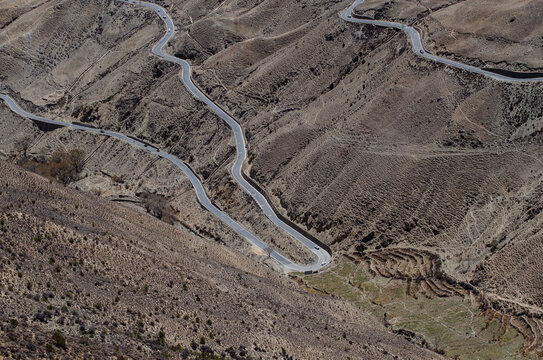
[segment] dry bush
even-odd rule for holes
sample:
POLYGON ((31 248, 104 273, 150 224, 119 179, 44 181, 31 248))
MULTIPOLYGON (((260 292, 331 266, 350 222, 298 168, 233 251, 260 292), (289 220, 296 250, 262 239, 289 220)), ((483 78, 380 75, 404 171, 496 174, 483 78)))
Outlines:
POLYGON ((34 160, 26 159, 20 164, 27 169, 43 176, 47 178, 55 180, 64 184, 67 184, 78 179, 78 175, 82 168, 85 157, 84 150, 76 149, 69 152, 59 150, 54 153, 46 160, 34 160))
POLYGON ((175 216, 175 212, 171 205, 168 204, 167 198, 161 195, 148 192, 144 192, 138 195, 144 201, 144 206, 148 213, 157 218, 169 224, 173 224, 176 218, 175 216))

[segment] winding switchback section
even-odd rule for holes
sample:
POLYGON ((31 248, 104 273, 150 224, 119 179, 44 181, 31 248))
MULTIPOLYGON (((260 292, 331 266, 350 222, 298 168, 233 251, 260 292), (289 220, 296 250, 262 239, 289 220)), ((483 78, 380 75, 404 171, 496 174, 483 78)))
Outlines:
POLYGON ((460 69, 475 73, 497 80, 509 82, 542 82, 543 78, 538 74, 531 78, 529 73, 520 73, 516 76, 507 76, 506 72, 493 70, 493 71, 479 68, 456 61, 434 55, 425 51, 421 41, 421 35, 415 28, 399 23, 387 21, 375 20, 359 18, 353 16, 353 12, 356 7, 366 0, 355 0, 353 4, 341 13, 340 16, 343 20, 353 23, 375 25, 375 26, 395 28, 404 31, 408 36, 411 42, 413 51, 418 55, 431 60, 460 69))
MULTIPOLYGON (((67 123, 50 119, 32 114, 20 108, 14 100, 6 94, 0 93, 0 99, 4 100, 12 111, 24 117, 37 121, 62 127, 66 127, 119 139, 158 156, 168 160, 182 170, 189 179, 196 192, 197 197, 200 203, 208 210, 251 243, 264 251, 270 249, 268 245, 262 241, 214 205, 209 198, 200 180, 190 167, 176 157, 161 150, 136 139, 120 133, 86 126, 72 123, 67 123)), ((314 243, 304 237, 308 241, 303 243, 311 242, 311 249, 313 253, 317 253, 318 260, 311 264, 307 265, 300 265, 293 262, 275 250, 271 250, 270 256, 280 263, 288 271, 315 271, 325 266, 329 263, 331 258, 329 254, 321 249, 317 250, 314 243), (326 255, 322 255, 323 251, 326 255)))
MULTIPOLYGON (((13 112, 36 121, 76 129, 119 139, 168 160, 182 170, 189 179, 195 190, 199 202, 208 210, 251 243, 265 252, 269 252, 269 256, 277 261, 288 271, 316 271, 329 264, 331 260, 331 254, 282 220, 276 214, 264 195, 252 186, 242 175, 242 167, 247 155, 246 145, 241 126, 229 115, 196 87, 191 78, 191 68, 188 62, 163 52, 163 48, 173 35, 174 31, 173 21, 163 8, 155 4, 137 0, 137 4, 155 10, 165 23, 167 29, 166 33, 158 43, 153 47, 152 52, 158 56, 182 66, 182 81, 192 94, 207 105, 222 119, 231 127, 235 138, 237 154, 232 169, 232 174, 234 178, 243 189, 251 195, 261 208, 266 216, 277 226, 308 248, 317 258, 314 262, 308 265, 297 264, 271 248, 265 243, 214 205, 208 197, 200 180, 190 167, 173 155, 162 151, 141 141, 121 133, 85 126, 78 124, 61 122, 32 114, 20 108, 12 98, 5 94, 0 93, 0 99, 4 100, 13 112)), ((117 0, 125 3, 136 4, 134 0, 117 0)))
MULTIPOLYGON (((277 226, 306 246, 317 257, 316 261, 308 265, 302 265, 296 264, 281 254, 272 250, 270 256, 280 263, 289 271, 315 271, 325 266, 331 261, 331 254, 318 246, 311 240, 279 218, 264 196, 242 176, 242 166, 247 156, 245 141, 241 126, 219 106, 197 88, 191 78, 191 68, 188 62, 163 52, 163 48, 175 32, 173 21, 163 8, 158 5, 144 1, 128 0, 116 0, 125 3, 139 5, 154 10, 161 17, 167 28, 166 33, 157 44, 153 47, 152 52, 158 56, 181 66, 183 83, 191 93, 205 104, 231 127, 235 138, 237 154, 232 169, 232 175, 238 183, 259 205, 267 217, 277 226)), ((185 173, 196 191, 197 197, 202 205, 255 246, 265 251, 269 250, 269 246, 215 206, 208 197, 200 180, 192 169, 175 156, 162 151, 136 139, 120 133, 49 119, 26 112, 17 105, 14 100, 5 94, 0 93, 0 99, 4 100, 11 110, 22 116, 41 122, 66 127, 117 138, 170 161, 185 173)), ((498 80, 510 82, 543 82, 543 77, 523 78, 515 78, 458 62, 431 54, 424 50, 419 32, 415 29, 406 25, 394 22, 355 18, 352 15, 353 10, 365 0, 356 0, 352 5, 341 13, 339 17, 348 22, 394 28, 404 31, 409 37, 414 52, 418 55, 450 66, 486 76, 498 80)))
MULTIPOLYGON (((156 55, 169 61, 177 64, 182 67, 182 80, 187 89, 197 98, 204 103, 218 116, 230 126, 234 135, 236 146, 236 158, 232 167, 231 172, 234 178, 243 189, 251 195, 261 208, 266 216, 277 226, 307 247, 317 258, 316 262, 307 266, 295 265, 289 260, 275 252, 276 256, 272 256, 287 268, 296 267, 292 270, 317 270, 327 265, 331 259, 331 255, 322 248, 318 246, 311 240, 296 230, 279 218, 268 202, 265 196, 249 183, 242 175, 242 166, 247 157, 247 151, 243 131, 239 123, 236 121, 219 106, 200 90, 192 81, 190 64, 185 60, 169 55, 162 50, 173 35, 175 29, 173 21, 163 8, 156 4, 143 1, 125 0, 117 0, 121 2, 140 5, 156 11, 165 23, 167 29, 166 33, 158 43, 153 47, 152 52, 156 55)), ((256 238, 249 240, 264 250, 260 245, 266 245, 256 238)))

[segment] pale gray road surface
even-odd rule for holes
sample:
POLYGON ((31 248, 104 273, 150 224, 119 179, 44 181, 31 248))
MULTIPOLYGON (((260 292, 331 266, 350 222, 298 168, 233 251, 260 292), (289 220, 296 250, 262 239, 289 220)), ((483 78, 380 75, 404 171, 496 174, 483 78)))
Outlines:
MULTIPOLYGON (((270 247, 214 205, 209 198, 200 180, 186 164, 176 157, 123 134, 107 130, 103 130, 50 119, 29 113, 19 107, 12 98, 4 94, 0 93, 0 99, 4 100, 11 110, 24 117, 41 122, 80 130, 96 134, 104 135, 122 140, 146 151, 168 160, 182 170, 189 179, 195 190, 199 202, 207 209, 251 243, 264 251, 270 247)), ((309 265, 300 265, 293 262, 278 252, 272 250, 270 256, 283 265, 286 270, 291 271, 311 271, 320 269, 330 262, 330 255, 322 249, 316 250, 315 246, 312 242, 290 228, 284 230, 290 234, 298 235, 304 239, 303 243, 311 247, 312 252, 317 254, 319 260, 309 265)), ((282 224, 287 225, 281 222, 278 226, 282 224)), ((275 218, 277 216, 272 212, 275 218)))
MULTIPOLYGON (((174 33, 175 29, 173 21, 163 8, 156 4, 143 1, 121 0, 117 1, 143 6, 153 10, 157 13, 164 22, 166 27, 166 33, 158 43, 153 47, 152 52, 158 56, 172 62, 179 64, 182 68, 182 78, 183 82, 189 91, 197 98, 206 104, 210 109, 230 126, 233 132, 235 139, 237 155, 231 170, 233 177, 244 190, 251 195, 261 208, 266 216, 277 226, 306 246, 317 257, 317 261, 311 265, 301 267, 292 263, 279 254, 276 255, 278 261, 289 268, 295 266, 297 270, 316 270, 326 265, 330 262, 331 258, 330 254, 320 247, 318 249, 315 243, 285 223, 277 216, 264 196, 243 178, 242 173, 242 166, 247 157, 247 153, 245 141, 242 128, 234 119, 196 87, 191 78, 191 69, 190 64, 186 61, 170 55, 164 52, 163 49, 174 33)), ((264 249, 261 245, 268 247, 253 235, 254 239, 248 239, 255 244, 264 249)), ((215 208, 209 211, 216 213, 217 209, 215 208)))
POLYGON ((520 82, 524 83, 533 82, 543 82, 543 77, 521 79, 499 74, 452 60, 437 56, 427 52, 423 47, 420 34, 415 28, 399 23, 394 22, 356 18, 352 16, 352 12, 356 7, 364 2, 364 0, 356 0, 352 5, 341 13, 340 16, 343 20, 354 23, 363 24, 369 24, 382 27, 388 27, 398 29, 403 31, 407 34, 412 46, 413 51, 418 55, 431 60, 460 69, 475 73, 497 80, 509 82, 520 82))
MULTIPOLYGON (((157 44, 153 47, 152 52, 158 56, 181 66, 183 83, 191 93, 205 104, 231 127, 235 138, 237 154, 232 169, 232 174, 234 178, 246 192, 250 194, 259 205, 267 217, 277 226, 307 247, 317 258, 312 264, 306 265, 296 264, 281 254, 272 250, 270 256, 279 262, 289 271, 309 271, 318 270, 327 265, 331 260, 331 255, 312 241, 285 223, 277 216, 264 196, 242 177, 242 166, 247 156, 246 144, 241 126, 229 115, 196 87, 191 78, 191 68, 188 62, 165 53, 163 48, 175 32, 174 24, 171 18, 162 7, 149 2, 128 0, 116 0, 122 2, 146 7, 156 12, 164 22, 166 27, 166 33, 157 44)), ((26 112, 17 105, 13 99, 4 94, 0 93, 0 99, 4 100, 13 111, 27 118, 42 122, 76 129, 117 138, 170 161, 183 171, 189 179, 194 187, 199 201, 207 209, 251 243, 264 251, 269 249, 268 245, 216 207, 208 197, 200 180, 188 166, 176 157, 123 134, 49 119, 26 112)), ((409 37, 414 52, 418 55, 447 65, 479 74, 498 80, 513 82, 542 82, 543 78, 520 79, 512 78, 431 54, 424 50, 419 32, 413 28, 399 23, 384 21, 354 18, 351 11, 365 0, 356 0, 352 5, 340 14, 341 18, 349 22, 395 28, 404 31, 409 37)))
MULTIPOLYGON (((163 52, 163 48, 172 36, 175 30, 173 21, 163 8, 155 4, 142 1, 118 0, 118 1, 147 7, 155 11, 165 23, 166 33, 163 37, 152 49, 153 53, 167 60, 182 65, 182 80, 189 91, 196 97, 207 105, 222 119, 231 127, 235 138, 237 154, 232 169, 232 174, 234 178, 246 192, 248 192, 261 208, 266 216, 276 225, 305 246, 315 255, 316 259, 313 263, 306 265, 297 264, 276 251, 271 250, 270 257, 275 259, 288 271, 311 271, 318 270, 327 265, 331 260, 331 255, 312 241, 284 222, 276 215, 266 198, 242 177, 241 171, 243 163, 247 156, 245 141, 241 127, 237 122, 197 88, 192 81, 190 64, 183 60, 167 54, 163 52)), ((111 131, 92 128, 75 124, 49 119, 26 112, 17 105, 13 99, 4 94, 0 93, 0 98, 5 101, 11 110, 27 118, 42 122, 76 129, 93 133, 105 135, 120 139, 142 149, 155 154, 172 162, 186 174, 195 189, 198 199, 202 205, 251 243, 265 252, 269 251, 270 247, 214 205, 208 197, 200 180, 188 166, 176 157, 123 134, 111 131)))

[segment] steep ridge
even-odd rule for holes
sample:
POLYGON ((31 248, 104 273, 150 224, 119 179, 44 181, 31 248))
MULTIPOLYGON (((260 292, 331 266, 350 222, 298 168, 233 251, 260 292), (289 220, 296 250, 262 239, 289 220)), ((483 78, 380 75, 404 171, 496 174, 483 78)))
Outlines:
MULTIPOLYGON (((237 182, 249 193, 262 209, 267 217, 275 224, 304 245, 317 256, 317 260, 309 265, 302 265, 294 264, 289 260, 256 237, 214 205, 208 197, 200 180, 192 170, 184 163, 173 155, 163 152, 147 143, 139 141, 135 138, 118 133, 97 129, 91 126, 68 124, 27 113, 19 107, 12 98, 0 93, 0 98, 7 102, 11 109, 19 114, 37 121, 57 125, 61 125, 108 136, 112 136, 123 140, 155 153, 159 156, 169 160, 181 169, 189 178, 196 191, 200 203, 207 209, 221 218, 223 222, 245 237, 249 241, 263 251, 268 252, 270 257, 275 259, 289 271, 310 271, 317 270, 327 265, 331 258, 330 250, 318 246, 310 239, 279 218, 264 195, 260 192, 242 176, 242 167, 247 155, 243 133, 239 124, 229 115, 196 87, 191 79, 191 69, 188 62, 166 54, 162 50, 175 32, 173 22, 164 9, 155 4, 138 1, 138 5, 157 11, 164 21, 166 26, 166 34, 153 48, 153 52, 169 61, 181 65, 183 70, 182 79, 189 91, 207 105, 232 128, 236 141, 237 156, 232 168, 232 173, 237 182)), ((130 0, 120 2, 134 3, 130 0)))
POLYGON ((543 7, 538 1, 530 0, 522 1, 506 0, 496 3, 485 0, 448 0, 434 1, 396 0, 392 1, 368 0, 358 5, 354 12, 360 16, 370 17, 374 19, 394 21, 417 27, 424 35, 422 39, 426 48, 437 55, 444 56, 479 67, 487 67, 525 73, 541 71, 543 67, 542 57, 543 51, 541 37, 543 30, 539 21, 543 7))
POLYGON ((352 5, 341 14, 342 19, 355 23, 394 28, 405 32, 408 36, 412 44, 413 50, 416 54, 428 59, 436 61, 443 64, 489 77, 498 80, 513 82, 543 82, 543 73, 534 72, 533 74, 527 73, 518 73, 511 71, 503 71, 489 70, 470 65, 443 57, 438 56, 430 53, 424 49, 421 39, 421 35, 419 31, 413 27, 400 23, 388 21, 373 20, 365 18, 361 16, 357 16, 354 11, 359 5, 363 4, 365 0, 355 0, 352 5))
MULTIPOLYGON (((467 249, 476 249, 480 253, 465 262, 469 270, 493 253, 490 238, 501 244, 502 237, 497 234, 499 226, 489 226, 487 232, 479 232, 486 208, 496 206, 495 199, 517 191, 540 176, 540 160, 541 125, 540 120, 541 86, 503 84, 432 63, 407 50, 402 33, 370 26, 344 25, 347 30, 335 32, 329 28, 318 40, 326 39, 327 60, 333 63, 336 57, 349 61, 336 80, 335 67, 325 68, 318 55, 308 56, 304 67, 283 61, 280 68, 268 59, 248 69, 249 78, 232 71, 226 71, 236 57, 229 57, 229 64, 221 63, 221 58, 240 51, 242 43, 229 50, 211 52, 195 78, 201 87, 215 89, 217 101, 233 110, 239 107, 240 120, 250 136, 251 175, 258 179, 280 210, 340 252, 363 242, 371 249, 403 242, 442 249, 446 256, 456 257, 467 249), (307 98, 298 99, 300 79, 307 80, 307 98), (224 95, 220 83, 229 89, 239 78, 247 82, 224 95), (269 108, 256 104, 271 98, 269 108), (271 75, 265 74, 269 71, 280 78, 276 85, 271 75), (262 84, 278 86, 269 92, 262 84), (266 80, 259 83, 253 80, 258 76, 266 80), (332 173, 338 176, 331 182, 332 173), (342 41, 346 50, 342 53, 342 41)), ((497 252, 484 264, 498 271, 490 278, 483 276, 484 285, 491 290, 513 267, 518 274, 539 272, 514 267, 522 242, 497 252)), ((285 52, 291 52, 299 59, 309 46, 301 44, 313 39, 309 36, 289 46, 284 43, 276 56, 286 59, 285 52)), ((441 292, 433 280, 423 285, 428 292, 441 292)), ((270 44, 264 40, 247 42, 256 47, 270 44)), ((514 293, 510 283, 500 286, 514 293)), ((533 253, 537 239, 533 239, 530 248, 533 253)), ((237 23, 231 29, 244 28, 237 23)), ((456 259, 447 261, 456 265, 456 259)))
MULTIPOLYGON (((311 240, 292 228, 277 217, 267 202, 263 195, 259 194, 258 200, 262 199, 267 206, 266 210, 274 215, 265 214, 270 216, 274 222, 277 220, 282 228, 285 228, 305 245, 318 255, 317 261, 309 265, 301 265, 293 263, 277 251, 273 250, 266 244, 214 205, 209 198, 203 186, 201 181, 189 166, 171 154, 166 153, 144 141, 142 141, 130 136, 106 130, 97 129, 92 126, 78 123, 66 123, 46 118, 29 113, 20 108, 9 96, 0 93, 0 99, 2 99, 7 103, 11 110, 18 114, 38 122, 49 124, 60 127, 66 127, 119 139, 129 143, 160 157, 166 159, 182 170, 189 179, 196 192, 199 201, 205 208, 220 218, 223 222, 241 235, 248 241, 263 251, 267 252, 269 257, 273 258, 279 262, 288 271, 312 271, 317 270, 327 265, 332 255, 320 248, 311 240)), ((256 191, 251 185, 251 195, 257 199, 256 191)))

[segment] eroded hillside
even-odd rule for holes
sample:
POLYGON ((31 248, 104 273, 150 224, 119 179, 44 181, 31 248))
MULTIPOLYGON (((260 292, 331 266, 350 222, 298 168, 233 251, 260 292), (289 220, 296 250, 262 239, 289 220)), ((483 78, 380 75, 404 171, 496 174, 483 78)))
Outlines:
MULTIPOLYGON (((194 82, 242 123, 251 155, 245 171, 262 185, 279 210, 340 254, 403 247, 436 254, 445 272, 481 291, 508 310, 540 314, 539 245, 542 120, 542 85, 506 84, 440 65, 414 56, 402 32, 343 22, 337 15, 349 1, 321 1, 291 2, 278 0, 209 2, 195 1, 160 2, 173 17, 178 31, 167 51, 194 63, 194 82)), ((1 83, 26 109, 68 121, 80 121, 130 134, 149 141, 187 161, 201 177, 215 202, 233 217, 296 260, 308 261, 307 253, 274 228, 228 175, 234 152, 231 133, 224 123, 188 94, 180 82, 177 68, 149 54, 152 45, 164 31, 156 14, 110 1, 55 1, 27 6, 7 4, 0 35, 1 83), (83 21, 74 21, 72 13, 81 14, 83 21)), ((129 148, 126 144, 63 129, 43 132, 0 105, 1 119, 0 145, 5 158, 47 157, 59 149, 82 149, 88 156, 79 181, 70 185, 141 207, 142 193, 163 196, 175 210, 177 221, 199 234, 243 249, 243 242, 200 209, 186 179, 163 162, 129 148)), ((435 9, 425 2, 398 1, 386 3, 375 1, 363 5, 378 9, 379 16, 407 22, 423 30, 425 45, 431 51, 478 65, 490 64, 513 70, 540 70, 540 28, 532 26, 539 10, 535 2, 499 3, 489 18, 484 10, 493 5, 483 1, 440 2, 435 9), (460 34, 468 22, 471 26, 466 34, 460 34)))
POLYGON ((487 0, 459 0, 428 1, 400 0, 387 1, 377 0, 368 0, 357 7, 356 13, 361 16, 378 19, 389 19, 416 26, 423 31, 423 40, 427 49, 439 55, 457 59, 481 67, 485 66, 520 71, 542 71, 543 45, 542 39, 543 31, 539 20, 543 14, 543 7, 540 1, 534 0, 517 1, 509 0, 496 2, 487 0))
POLYGON ((389 358, 408 355, 413 358, 429 358, 433 356, 389 332, 363 312, 339 300, 307 294, 290 281, 222 245, 198 237, 186 230, 167 225, 152 217, 88 194, 69 189, 0 160, 0 303, 0 355, 8 357, 35 358, 54 355, 63 358, 107 358, 124 355, 133 358, 185 358, 207 353, 241 359, 262 357, 329 358, 339 353, 354 357, 389 358))

